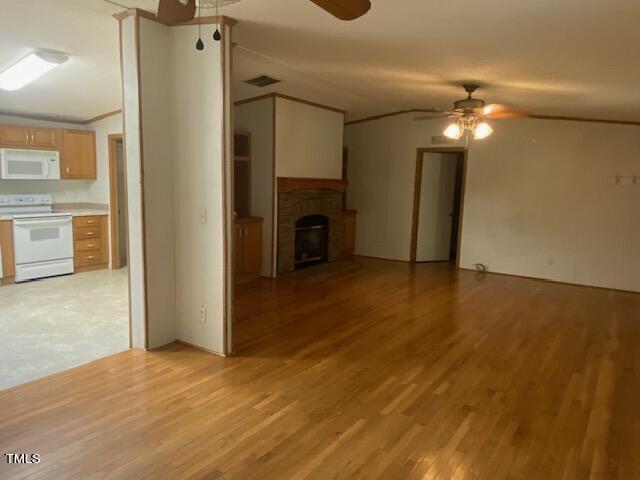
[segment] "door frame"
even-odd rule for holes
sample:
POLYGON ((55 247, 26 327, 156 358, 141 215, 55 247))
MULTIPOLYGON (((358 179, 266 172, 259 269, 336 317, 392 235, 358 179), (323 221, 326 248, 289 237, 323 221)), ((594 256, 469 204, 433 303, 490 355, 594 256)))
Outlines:
POLYGON ((460 193, 460 209, 458 223, 459 221, 457 244, 456 269, 460 269, 460 259, 462 232, 462 223, 464 208, 465 191, 468 154, 468 148, 464 147, 439 147, 435 148, 417 148, 415 173, 414 182, 414 191, 410 253, 410 263, 416 263, 416 259, 419 215, 420 210, 421 190, 423 163, 423 157, 424 153, 462 153, 462 179, 460 193))
MULTIPOLYGON (((109 175, 110 207, 110 242, 111 264, 111 269, 120 269, 119 223, 118 200, 118 187, 117 170, 116 145, 118 140, 123 141, 123 134, 108 134, 109 175)), ((126 181, 124 186, 125 190, 124 194, 126 199, 126 181)), ((124 154, 124 144, 123 146, 123 156, 124 154)))

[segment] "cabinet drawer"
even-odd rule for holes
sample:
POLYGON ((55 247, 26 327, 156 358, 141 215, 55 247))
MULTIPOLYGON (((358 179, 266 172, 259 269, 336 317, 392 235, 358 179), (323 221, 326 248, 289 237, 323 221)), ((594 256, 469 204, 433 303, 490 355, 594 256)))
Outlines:
POLYGON ((74 223, 73 221, 75 227, 79 227, 96 226, 101 224, 101 216, 80 216, 78 217, 74 217, 74 223))
POLYGON ((83 227, 78 227, 74 228, 74 238, 76 241, 83 240, 101 238, 101 229, 99 225, 95 226, 83 227))
POLYGON ((96 265, 100 264, 105 263, 103 257, 102 252, 98 251, 96 252, 78 252, 75 254, 74 261, 75 265, 78 266, 96 265))
POLYGON ((87 252, 102 251, 102 243, 100 239, 79 240, 75 241, 75 252, 87 252))

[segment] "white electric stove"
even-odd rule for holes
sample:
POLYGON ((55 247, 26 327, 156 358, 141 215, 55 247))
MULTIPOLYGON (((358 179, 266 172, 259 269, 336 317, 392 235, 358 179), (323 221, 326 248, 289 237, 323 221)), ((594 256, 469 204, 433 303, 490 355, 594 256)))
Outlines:
POLYGON ((36 195, 0 195, 0 216, 11 216, 13 220, 13 228, 15 267, 15 281, 20 282, 40 278, 73 273, 74 269, 73 256, 73 240, 72 217, 70 213, 54 213, 52 197, 46 193, 36 195))

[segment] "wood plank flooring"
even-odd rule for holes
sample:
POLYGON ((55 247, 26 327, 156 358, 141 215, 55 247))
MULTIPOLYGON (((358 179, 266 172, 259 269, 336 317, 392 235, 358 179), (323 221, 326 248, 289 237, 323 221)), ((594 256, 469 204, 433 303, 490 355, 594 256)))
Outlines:
POLYGON ((354 263, 335 263, 273 280, 262 279, 244 285, 236 292, 236 357, 224 359, 178 345, 156 352, 129 351, 41 380, 0 392, 0 452, 40 453, 42 463, 31 465, 0 465, 0 479, 333 479, 640 479, 640 295, 454 270, 443 264, 424 264, 413 267, 403 263, 357 258, 354 263))

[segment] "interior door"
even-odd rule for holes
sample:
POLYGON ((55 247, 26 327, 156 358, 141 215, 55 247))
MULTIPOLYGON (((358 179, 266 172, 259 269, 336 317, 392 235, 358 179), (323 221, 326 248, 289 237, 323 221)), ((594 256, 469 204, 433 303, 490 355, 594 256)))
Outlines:
POLYGON ((455 193, 457 158, 455 153, 428 153, 423 153, 420 203, 419 210, 416 261, 420 262, 433 261, 448 261, 450 256, 450 250, 455 193))

